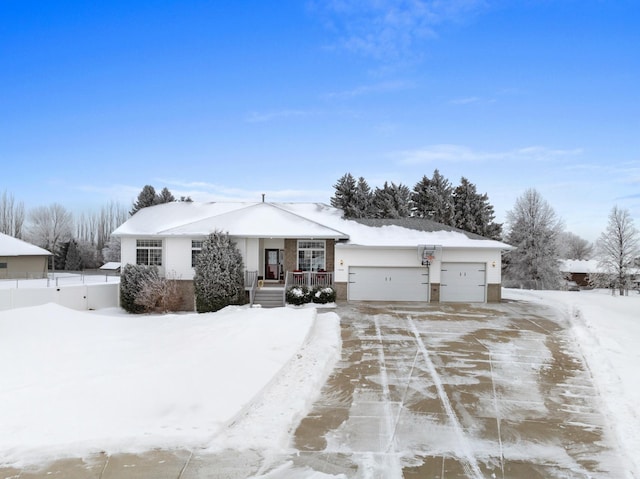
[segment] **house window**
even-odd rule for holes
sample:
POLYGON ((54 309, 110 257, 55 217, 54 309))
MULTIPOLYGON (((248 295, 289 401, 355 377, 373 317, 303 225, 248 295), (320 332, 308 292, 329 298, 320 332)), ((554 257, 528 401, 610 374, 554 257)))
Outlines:
POLYGON ((7 269, 8 265, 8 263, 6 262, 0 262, 0 269, 7 269))
POLYGON ((326 269, 325 260, 325 250, 326 248, 324 240, 298 240, 298 269, 302 271, 313 271, 324 270, 326 269))
POLYGON ((136 247, 136 264, 141 265, 149 265, 162 266, 162 240, 137 240, 136 247))
POLYGON ((203 242, 202 240, 192 240, 191 264, 192 268, 196 266, 197 259, 202 250, 203 242))

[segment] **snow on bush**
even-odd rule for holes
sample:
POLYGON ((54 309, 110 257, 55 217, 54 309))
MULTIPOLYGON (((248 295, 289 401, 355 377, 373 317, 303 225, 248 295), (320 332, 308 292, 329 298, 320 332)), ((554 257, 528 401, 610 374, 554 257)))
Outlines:
POLYGON ((324 304, 331 303, 335 302, 336 298, 336 291, 332 287, 322 286, 316 286, 313 290, 311 294, 311 299, 313 303, 320 304, 324 304))
POLYGON ((244 266, 241 253, 227 234, 215 231, 205 240, 195 266, 194 286, 196 298, 196 307, 198 312, 215 312, 229 305, 240 305, 246 302, 244 286, 244 266))
POLYGON ((302 305, 310 302, 311 298, 310 291, 306 285, 297 285, 289 288, 286 293, 285 297, 287 303, 295 305, 302 305))
POLYGON ((157 267, 153 266, 126 264, 122 271, 120 281, 120 304, 123 309, 129 313, 137 314, 141 314, 148 311, 147 306, 136 301, 140 296, 142 292, 147 285, 160 279, 157 267))

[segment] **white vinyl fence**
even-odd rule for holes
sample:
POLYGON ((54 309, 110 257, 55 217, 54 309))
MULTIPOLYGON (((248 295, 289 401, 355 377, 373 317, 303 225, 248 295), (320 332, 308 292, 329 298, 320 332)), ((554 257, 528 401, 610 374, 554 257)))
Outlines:
POLYGON ((0 310, 41 305, 48 303, 55 303, 75 310, 92 310, 119 306, 119 276, 70 274, 57 274, 45 279, 25 280, 0 280, 0 310))

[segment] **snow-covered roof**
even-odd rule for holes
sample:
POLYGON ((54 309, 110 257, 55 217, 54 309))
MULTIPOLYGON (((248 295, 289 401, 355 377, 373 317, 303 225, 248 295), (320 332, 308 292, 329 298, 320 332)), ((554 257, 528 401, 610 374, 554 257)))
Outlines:
POLYGON ((598 260, 560 260, 560 271, 564 273, 581 273, 585 274, 603 272, 602 268, 598 264, 598 260))
POLYGON ((458 230, 431 222, 429 227, 411 227, 402 223, 375 226, 343 218, 341 210, 322 203, 214 203, 174 202, 143 208, 112 233, 116 236, 188 236, 205 236, 216 230, 225 232, 236 237, 271 238, 333 238, 341 241, 337 247, 369 246, 390 247, 414 247, 418 245, 433 245, 464 248, 511 249, 509 245, 458 230))
POLYGON ((113 271, 117 270, 121 268, 121 263, 119 262, 108 262, 104 264, 98 269, 102 270, 106 270, 113 271))
POLYGON ((114 236, 129 236, 152 235, 167 237, 172 236, 205 236, 215 231, 221 231, 235 237, 256 238, 321 238, 348 239, 347 234, 300 215, 271 203, 213 203, 173 202, 145 208, 139 211, 126 222, 113 232, 114 236))
POLYGON ((7 256, 35 256, 52 255, 49 251, 24 241, 2 233, 0 233, 0 256, 6 257, 7 256))

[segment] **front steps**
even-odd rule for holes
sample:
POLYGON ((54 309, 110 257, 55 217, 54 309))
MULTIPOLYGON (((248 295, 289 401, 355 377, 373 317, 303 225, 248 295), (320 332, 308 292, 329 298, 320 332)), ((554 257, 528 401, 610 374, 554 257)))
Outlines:
POLYGON ((273 287, 267 287, 257 288, 255 291, 253 305, 260 305, 264 308, 284 307, 284 287, 273 287))

